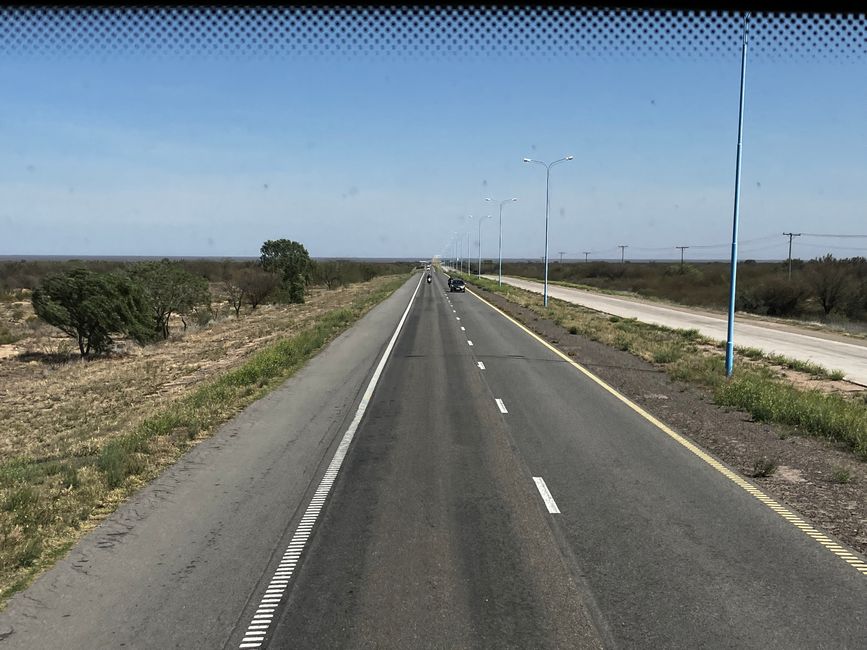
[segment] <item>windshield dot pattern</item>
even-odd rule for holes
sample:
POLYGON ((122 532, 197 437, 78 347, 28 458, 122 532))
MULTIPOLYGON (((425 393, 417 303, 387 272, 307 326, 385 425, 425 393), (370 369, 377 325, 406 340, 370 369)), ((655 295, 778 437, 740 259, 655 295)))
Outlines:
MULTIPOLYGON (((0 51, 7 55, 18 53, 68 56, 72 54, 117 56, 127 53, 178 56, 301 56, 306 54, 344 56, 413 56, 435 59, 446 57, 483 56, 624 58, 629 57, 737 57, 743 40, 744 13, 734 12, 600 8, 503 7, 353 7, 349 8, 251 7, 156 7, 122 8, 7 7, 0 9, 0 51)), ((749 47, 753 57, 787 60, 808 58, 861 59, 867 49, 867 21, 864 14, 755 13, 749 18, 749 47)))

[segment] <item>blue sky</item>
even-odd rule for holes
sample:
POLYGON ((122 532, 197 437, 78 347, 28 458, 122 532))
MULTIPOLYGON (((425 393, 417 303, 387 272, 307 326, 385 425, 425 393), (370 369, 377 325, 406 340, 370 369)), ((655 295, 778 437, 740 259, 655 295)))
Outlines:
MULTIPOLYGON (((576 159, 553 168, 551 179, 550 255, 582 258, 584 249, 597 258, 619 258, 618 244, 628 244, 627 257, 664 259, 680 255, 674 245, 720 245, 686 252, 688 256, 726 258, 731 234, 739 72, 738 53, 684 60, 640 55, 600 61, 578 56, 383 56, 313 55, 258 57, 193 57, 183 60, 128 54, 113 58, 17 56, 0 59, 0 234, 0 255, 167 255, 256 256, 263 240, 284 237, 302 241, 313 256, 427 257, 452 250, 453 232, 469 233, 472 256, 477 255, 478 217, 494 216, 482 226, 483 257, 496 257, 497 210, 483 198, 520 198, 503 209, 504 257, 533 258, 544 254, 545 169, 520 162, 524 156, 550 161, 572 153, 576 159)), ((757 56, 748 63, 741 221, 742 258, 785 258, 788 243, 782 232, 867 234, 867 61, 772 60, 757 56)), ((840 255, 867 255, 867 240, 805 237, 795 241, 795 254, 807 258, 830 251, 840 255)))

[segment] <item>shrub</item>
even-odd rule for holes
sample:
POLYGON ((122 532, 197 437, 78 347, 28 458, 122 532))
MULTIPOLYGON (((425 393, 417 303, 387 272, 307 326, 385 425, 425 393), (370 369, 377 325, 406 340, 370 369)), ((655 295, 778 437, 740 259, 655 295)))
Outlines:
POLYGON ((811 262, 809 266, 808 279, 826 316, 843 302, 850 289, 850 277, 847 266, 844 260, 838 260, 829 254, 811 262))
POLYGON ((164 259, 158 262, 142 262, 135 265, 131 271, 132 277, 141 284, 149 305, 153 320, 153 329, 162 339, 167 339, 169 334, 168 322, 174 312, 183 316, 192 314, 196 307, 206 304, 210 305, 210 294, 206 277, 195 275, 184 269, 180 263, 164 259))
POLYGON ((148 323, 146 300, 139 286, 127 277, 116 273, 101 273, 80 269, 66 273, 48 276, 32 295, 33 309, 41 319, 77 339, 81 356, 87 356, 92 352, 99 353, 107 351, 111 345, 113 334, 125 334, 140 344, 152 340, 152 333, 148 323))
POLYGON ((777 468, 777 462, 764 456, 763 456, 754 461, 752 473, 752 476, 757 478, 770 476, 774 474, 777 468))
POLYGON ((773 316, 790 316, 799 314, 802 309, 802 304, 808 293, 805 287, 799 282, 778 278, 773 278, 767 280, 756 289, 753 295, 758 304, 754 306, 754 311, 773 316))

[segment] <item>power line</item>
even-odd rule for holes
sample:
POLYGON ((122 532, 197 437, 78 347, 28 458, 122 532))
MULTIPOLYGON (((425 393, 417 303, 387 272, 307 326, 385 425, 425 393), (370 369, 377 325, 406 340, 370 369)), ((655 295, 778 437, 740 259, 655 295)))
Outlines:
POLYGON ((814 237, 833 238, 867 238, 867 235, 847 234, 823 234, 807 233, 803 233, 804 236, 814 237))

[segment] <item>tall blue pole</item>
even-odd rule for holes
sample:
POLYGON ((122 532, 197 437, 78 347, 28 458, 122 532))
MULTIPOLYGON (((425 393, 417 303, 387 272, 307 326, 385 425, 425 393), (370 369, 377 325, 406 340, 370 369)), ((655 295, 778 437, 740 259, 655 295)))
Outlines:
POLYGON ((543 303, 544 307, 548 307, 548 230, 549 208, 549 190, 550 168, 550 164, 546 166, 546 204, 545 227, 545 244, 544 267, 544 290, 543 303))
POLYGON ((734 316, 736 300, 737 247, 739 222, 740 190, 744 104, 745 88, 745 75, 747 55, 749 13, 746 13, 744 20, 739 113, 734 206, 732 244, 730 272, 730 289, 725 366, 726 376, 731 377, 733 370, 733 342, 734 316))

